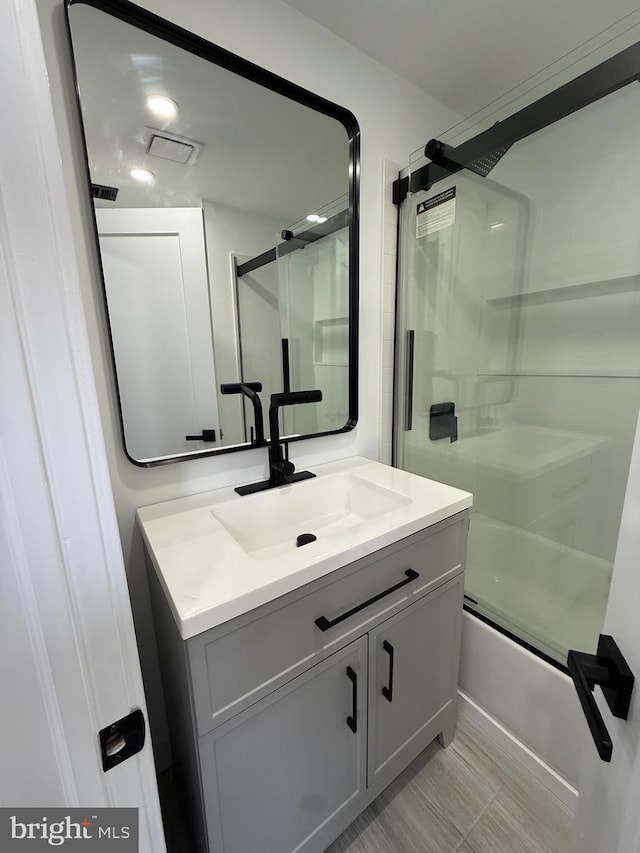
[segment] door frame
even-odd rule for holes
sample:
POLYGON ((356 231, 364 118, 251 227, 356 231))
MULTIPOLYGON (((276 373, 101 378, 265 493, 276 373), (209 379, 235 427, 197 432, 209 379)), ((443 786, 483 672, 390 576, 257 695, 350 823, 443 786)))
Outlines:
POLYGON ((2 669, 15 677, 3 700, 3 711, 23 721, 20 731, 5 744, 4 806, 12 796, 22 799, 16 806, 126 806, 140 808, 140 851, 165 851, 165 846, 150 738, 141 752, 106 774, 102 768, 97 731, 137 708, 146 709, 129 597, 101 427, 64 182, 35 0, 10 0, 0 5, 0 76, 12 84, 5 87, 6 109, 12 118, 0 140, 0 325, 2 396, 0 408, 0 550, 3 556, 3 627, 12 626, 11 644, 1 644, 2 669))

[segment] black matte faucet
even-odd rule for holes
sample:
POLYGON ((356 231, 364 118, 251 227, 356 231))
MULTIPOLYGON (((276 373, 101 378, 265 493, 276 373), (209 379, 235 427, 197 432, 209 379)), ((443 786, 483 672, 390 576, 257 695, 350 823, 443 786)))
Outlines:
POLYGON ((237 394, 243 394, 251 401, 254 410, 255 438, 252 442, 253 446, 265 446, 262 403, 256 392, 262 391, 262 383, 258 382, 241 382, 239 383, 225 383, 220 386, 222 395, 237 394))
POLYGON ((322 400, 322 390, 295 391, 272 394, 269 410, 269 417, 270 435, 268 456, 269 460, 269 479, 255 483, 237 487, 235 491, 241 495, 245 495, 289 484, 316 476, 311 471, 295 472, 295 465, 284 457, 279 432, 279 408, 286 406, 317 402, 322 400))

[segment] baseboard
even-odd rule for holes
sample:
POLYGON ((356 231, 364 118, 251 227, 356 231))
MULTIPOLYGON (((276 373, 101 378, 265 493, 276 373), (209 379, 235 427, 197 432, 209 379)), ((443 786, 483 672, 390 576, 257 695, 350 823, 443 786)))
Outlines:
POLYGON ((494 718, 463 692, 459 690, 458 694, 460 711, 465 714, 494 740, 509 754, 525 767, 529 772, 570 809, 575 812, 578 795, 578 791, 558 773, 547 764, 521 741, 494 718))

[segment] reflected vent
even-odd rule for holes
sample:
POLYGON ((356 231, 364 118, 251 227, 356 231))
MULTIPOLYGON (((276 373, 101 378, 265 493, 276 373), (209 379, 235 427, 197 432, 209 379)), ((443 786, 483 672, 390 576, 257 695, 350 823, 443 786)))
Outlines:
POLYGON ((92 183, 91 185, 93 198, 109 201, 115 201, 118 194, 118 188, 92 183))
POLYGON ((144 133, 145 150, 147 154, 163 159, 189 166, 194 165, 198 158, 204 145, 192 139, 167 132, 147 127, 144 133))

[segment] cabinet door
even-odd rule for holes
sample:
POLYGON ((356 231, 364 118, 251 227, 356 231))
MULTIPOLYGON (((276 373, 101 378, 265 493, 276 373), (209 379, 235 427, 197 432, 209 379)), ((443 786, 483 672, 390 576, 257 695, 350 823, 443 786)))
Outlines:
POLYGON ((200 754, 210 850, 219 853, 280 853, 318 849, 315 837, 332 818, 340 819, 340 815, 366 786, 365 762, 366 758, 367 639, 363 637, 309 670, 272 694, 200 739, 200 754))
POLYGON ((442 728, 442 713, 448 709, 454 715, 458 678, 462 609, 463 579, 461 575, 380 625, 369 634, 369 742, 368 785, 372 784, 396 760, 407 761, 409 751, 417 754, 442 728))

